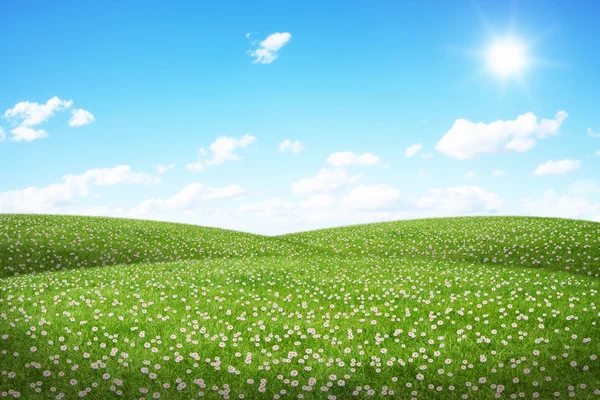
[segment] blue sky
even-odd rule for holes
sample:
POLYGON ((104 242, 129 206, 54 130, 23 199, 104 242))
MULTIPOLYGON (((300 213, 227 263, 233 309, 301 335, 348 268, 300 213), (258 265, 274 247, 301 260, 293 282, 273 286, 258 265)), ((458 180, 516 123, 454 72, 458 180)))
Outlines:
POLYGON ((594 17, 600 9, 596 2, 480 2, 474 1, 366 2, 139 2, 11 1, 0 4, 0 36, 5 38, 0 73, 3 78, 0 93, 0 212, 49 213, 121 216, 187 222, 270 234, 372 221, 452 215, 539 215, 586 219, 600 219, 600 116, 600 79, 597 73, 600 29, 594 17), (491 57, 497 43, 512 43, 499 59, 491 57))

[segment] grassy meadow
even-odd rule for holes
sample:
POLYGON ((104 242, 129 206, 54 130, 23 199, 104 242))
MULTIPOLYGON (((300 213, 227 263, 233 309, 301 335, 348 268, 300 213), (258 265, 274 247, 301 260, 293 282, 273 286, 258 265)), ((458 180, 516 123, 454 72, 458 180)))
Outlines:
POLYGON ((517 217, 486 217, 431 219, 361 225, 271 237, 189 225, 134 220, 67 216, 0 215, 0 397, 30 399, 338 399, 364 398, 434 399, 600 398, 600 275, 600 223, 557 219, 517 217))

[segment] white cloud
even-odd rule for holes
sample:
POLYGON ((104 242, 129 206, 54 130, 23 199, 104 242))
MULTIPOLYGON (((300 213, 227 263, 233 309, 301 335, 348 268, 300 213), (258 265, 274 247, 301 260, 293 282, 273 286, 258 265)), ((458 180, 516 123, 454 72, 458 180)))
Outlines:
POLYGON ((578 160, 563 159, 565 160, 553 161, 551 160, 541 164, 535 169, 534 174, 538 176, 545 175, 557 175, 566 174, 574 171, 580 168, 581 162, 578 160))
POLYGON ((336 200, 333 195, 324 193, 325 194, 316 194, 312 196, 307 200, 300 204, 300 208, 324 209, 330 208, 336 205, 336 200))
POLYGON ((384 184, 379 185, 362 185, 355 188, 342 199, 342 204, 351 208, 374 210, 387 207, 397 202, 400 197, 400 190, 384 184))
POLYGON ((383 164, 380 158, 374 154, 368 153, 364 153, 358 156, 352 152, 338 152, 330 155, 326 162, 330 165, 334 167, 342 167, 355 165, 356 166, 375 166, 383 164))
POLYGON ((595 132, 590 128, 588 128, 587 131, 589 136, 592 137, 600 137, 600 133, 595 132))
POLYGON ((474 171, 469 171, 465 173, 464 178, 468 180, 473 178, 476 174, 474 171))
POLYGON ((157 172, 160 174, 162 174, 171 169, 175 168, 175 166, 174 164, 162 165, 164 164, 160 164, 156 166, 157 172))
POLYGON ((231 199, 242 197, 246 195, 246 190, 237 185, 232 185, 220 188, 216 187, 207 187, 199 183, 193 183, 185 186, 178 194, 166 199, 150 199, 141 203, 136 207, 137 211, 152 208, 178 209, 183 210, 197 208, 202 202, 218 200, 231 199))
POLYGON ((522 206, 525 211, 536 216, 542 216, 568 218, 581 218, 599 209, 600 209, 600 203, 592 204, 586 198, 575 196, 566 195, 560 196, 553 190, 546 190, 542 198, 538 199, 527 198, 522 200, 522 206))
POLYGON ((197 160, 197 161, 190 163, 186 164, 186 168, 191 171, 196 172, 201 172, 205 170, 205 164, 201 161, 203 160, 197 160))
POLYGON ((4 117, 7 118, 21 120, 20 124, 23 126, 30 126, 37 125, 45 121, 56 112, 70 107, 73 103, 71 100, 62 100, 55 96, 48 100, 44 105, 36 102, 31 102, 27 101, 18 103, 12 108, 5 112, 4 117))
POLYGON ((206 168, 221 164, 227 161, 241 159, 235 152, 238 148, 244 148, 256 141, 256 137, 247 134, 239 138, 236 138, 223 136, 216 139, 210 146, 210 157, 206 157, 209 153, 201 147, 200 152, 201 158, 192 163, 188 163, 186 166, 190 171, 200 172, 205 170, 206 168))
MULTIPOLYGON (((249 53, 254 59, 253 63, 270 64, 278 57, 279 50, 291 39, 291 34, 287 32, 277 32, 268 36, 267 38, 260 42, 259 46, 253 50, 249 51, 249 53)), ((248 33, 245 37, 249 38, 248 33)))
POLYGON ((600 156, 600 150, 597 150, 595 155, 598 156, 600 156))
MULTIPOLYGON (((73 100, 62 100, 55 96, 50 99, 45 103, 41 104, 36 102, 31 102, 27 101, 18 103, 12 108, 5 111, 4 117, 12 121, 13 127, 11 131, 14 141, 24 141, 28 142, 49 136, 44 129, 38 129, 34 127, 46 121, 57 112, 72 107, 73 100)), ((94 121, 94 116, 88 111, 81 109, 72 110, 72 116, 68 123, 71 127, 84 125, 94 121)))
POLYGON ((247 204, 235 209, 228 210, 218 209, 212 215, 219 219, 219 223, 233 229, 249 230, 269 234, 275 234, 310 229, 314 229, 339 225, 389 220, 394 218, 399 214, 393 214, 388 211, 378 211, 373 202, 367 203, 341 204, 332 196, 328 194, 320 194, 312 197, 305 202, 299 204, 279 198, 274 198, 260 202, 247 204))
POLYGON ((255 213, 261 217, 269 217, 285 215, 289 214, 293 212, 295 208, 295 203, 277 198, 273 198, 262 202, 247 204, 241 206, 240 211, 247 213, 255 213))
POLYGON ((433 154, 429 153, 424 153, 420 156, 424 159, 428 159, 433 158, 433 154))
POLYGON ((44 138, 48 136, 44 130, 38 129, 34 129, 27 126, 22 126, 22 125, 10 130, 13 135, 13 140, 18 141, 24 141, 29 142, 37 139, 44 138))
POLYGON ((160 178, 145 173, 135 172, 131 171, 131 167, 128 165, 121 165, 111 168, 102 168, 89 170, 80 175, 67 175, 65 178, 82 179, 96 186, 106 186, 120 184, 155 184, 160 182, 160 178))
POLYGON ((4 141, 6 137, 6 135, 2 127, 0 127, 0 142, 4 141))
POLYGON ((308 194, 329 192, 340 188, 359 179, 361 175, 351 176, 343 169, 332 169, 324 168, 319 171, 316 176, 309 178, 304 178, 297 181, 292 184, 292 189, 295 194, 308 194))
POLYGON ((207 162, 207 166, 212 166, 224 163, 226 161, 239 159, 240 157, 233 152, 238 148, 244 148, 256 141, 256 137, 247 134, 240 138, 220 137, 211 144, 210 149, 212 153, 212 157, 207 162))
POLYGON ((201 184, 196 183, 185 186, 179 194, 171 199, 173 201, 178 204, 182 204, 186 205, 197 199, 200 200, 209 201, 229 199, 239 198, 245 196, 247 191, 238 185, 231 185, 223 187, 206 187, 201 184))
POLYGON ((277 234, 351 224, 386 221, 410 218, 420 218, 436 216, 471 215, 488 214, 497 211, 501 203, 498 197, 479 188, 464 190, 460 188, 442 189, 430 193, 423 199, 401 196, 394 188, 387 185, 372 185, 355 188, 347 193, 345 200, 338 201, 330 194, 319 194, 300 204, 281 198, 276 198, 228 209, 222 208, 213 209, 209 218, 200 221, 204 224, 209 223, 222 227, 266 234, 277 234), (416 206, 418 200, 421 200, 421 207, 416 206), (427 197, 434 197, 434 201, 428 200, 427 197))
POLYGON ((415 205, 420 209, 431 210, 437 214, 446 216, 466 214, 483 211, 488 212, 493 212, 499 210, 502 205, 502 202, 498 195, 487 191, 477 186, 461 186, 459 187, 440 189, 431 189, 427 196, 422 197, 415 200, 415 205))
POLYGON ((113 168, 93 169, 78 175, 67 175, 62 178, 62 182, 53 184, 43 187, 29 187, 25 189, 8 191, 0 193, 0 212, 33 212, 38 213, 59 212, 63 206, 71 203, 79 198, 88 196, 91 186, 103 186, 119 184, 142 184, 157 183, 158 179, 146 174, 132 172, 129 166, 121 165, 113 168))
POLYGON ((565 111, 559 111, 553 120, 543 119, 538 122, 537 117, 532 113, 527 113, 520 116, 515 120, 504 121, 500 120, 489 123, 476 123, 463 119, 456 120, 451 128, 436 145, 436 150, 450 157, 458 159, 468 159, 473 158, 481 154, 496 153, 502 150, 523 152, 535 146, 538 139, 557 134, 561 125, 568 115, 565 111))
POLYGON ((83 109, 73 109, 72 112, 72 117, 69 119, 68 124, 71 127, 83 126, 92 122, 95 121, 95 117, 90 112, 83 109))
POLYGON ((410 158, 417 154, 422 148, 422 144, 421 143, 417 143, 419 144, 412 145, 406 148, 405 150, 405 154, 406 158, 410 158))
POLYGON ((221 200, 241 198, 246 195, 246 190, 237 185, 231 185, 223 187, 208 187, 198 183, 192 183, 184 187, 176 194, 167 198, 153 198, 142 201, 134 207, 130 209, 123 209, 116 211, 116 215, 126 217, 176 221, 184 222, 189 221, 189 217, 195 218, 206 202, 221 200), (187 214, 188 218, 184 218, 187 214))
POLYGON ((88 192, 87 186, 80 184, 82 182, 65 180, 63 183, 53 184, 41 188, 29 187, 25 189, 8 191, 0 193, 0 211, 13 213, 18 212, 31 212, 38 213, 51 212, 57 207, 68 203, 79 197, 87 196, 88 192))
POLYGON ((576 181, 571 184, 568 189, 569 193, 577 196, 590 194, 595 193, 600 193, 600 184, 595 181, 591 180, 582 180, 580 181, 576 181))
POLYGON ((503 176, 505 175, 505 171, 503 170, 497 169, 492 172, 493 177, 494 176, 503 176))
POLYGON ((285 140, 279 144, 279 150, 280 152, 284 152, 289 151, 293 153, 298 153, 304 149, 304 145, 299 141, 297 140, 293 141, 289 140, 285 140))

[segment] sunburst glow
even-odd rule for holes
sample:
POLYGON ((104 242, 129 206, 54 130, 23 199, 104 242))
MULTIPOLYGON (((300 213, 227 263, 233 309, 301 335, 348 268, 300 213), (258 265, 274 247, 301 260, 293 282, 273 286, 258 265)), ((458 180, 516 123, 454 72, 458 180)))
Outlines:
POLYGON ((525 45, 513 39, 505 39, 494 42, 489 48, 486 54, 487 61, 489 69, 495 74, 504 78, 513 77, 519 77, 527 66, 528 62, 525 45))

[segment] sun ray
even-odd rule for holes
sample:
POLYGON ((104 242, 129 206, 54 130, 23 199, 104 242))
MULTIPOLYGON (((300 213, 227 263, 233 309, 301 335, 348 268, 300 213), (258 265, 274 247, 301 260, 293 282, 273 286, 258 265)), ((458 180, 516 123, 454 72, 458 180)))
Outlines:
POLYGON ((508 33, 507 31, 508 36, 512 36, 515 32, 515 30, 517 23, 518 6, 518 2, 517 0, 513 0, 512 2, 511 0, 510 13, 508 25, 508 33))
POLYGON ((533 95, 529 89, 526 82, 523 78, 519 77, 518 79, 517 77, 517 82, 519 83, 527 98, 532 104, 533 110, 536 112, 540 112, 541 108, 539 104, 535 99, 533 95))
POLYGON ((487 32, 489 36, 494 37, 496 36, 495 32, 481 8, 479 4, 476 0, 471 0, 470 2, 473 9, 477 15, 480 21, 484 28, 487 32))
POLYGON ((485 52, 479 50, 451 45, 444 46, 444 50, 450 53, 457 54, 468 57, 473 58, 485 59, 485 52))
POLYGON ((545 30, 527 41, 527 46, 529 47, 533 47, 539 43, 540 42, 546 39, 560 29, 559 25, 555 25, 545 30))
POLYGON ((567 70, 571 67, 567 63, 553 60, 535 57, 534 57, 530 60, 532 65, 537 66, 554 69, 563 70, 567 70))
POLYGON ((473 75, 468 76, 464 79, 457 82, 449 88, 449 91, 452 92, 458 91, 466 85, 479 80, 483 78, 486 74, 486 70, 481 68, 478 72, 473 75))

